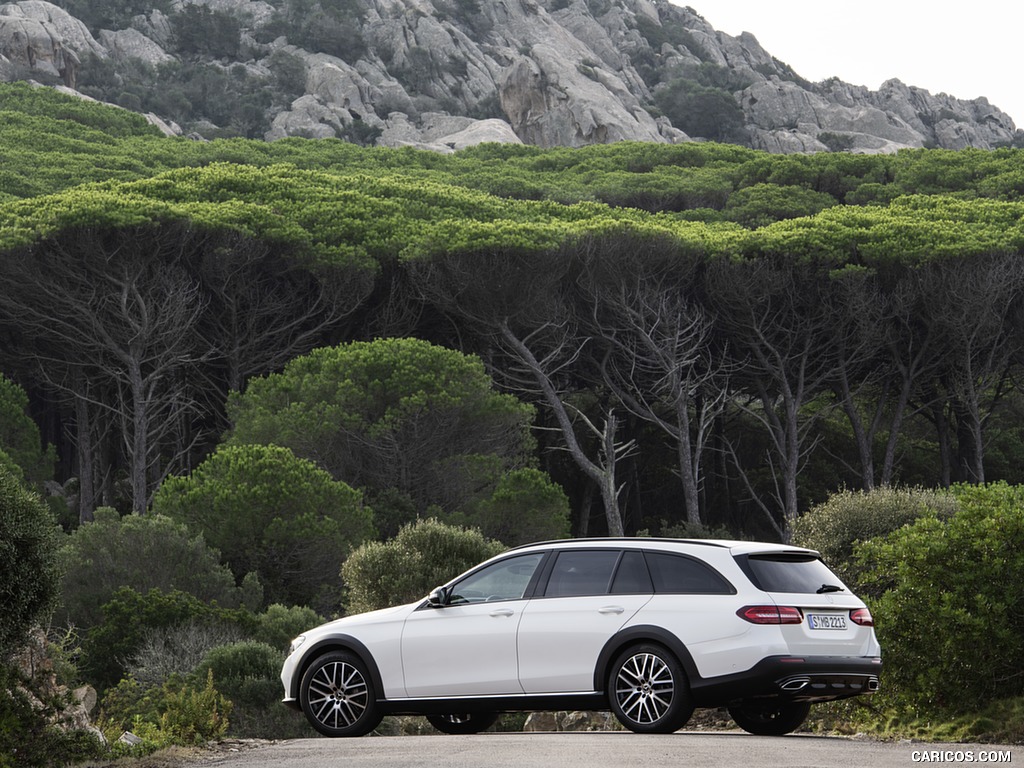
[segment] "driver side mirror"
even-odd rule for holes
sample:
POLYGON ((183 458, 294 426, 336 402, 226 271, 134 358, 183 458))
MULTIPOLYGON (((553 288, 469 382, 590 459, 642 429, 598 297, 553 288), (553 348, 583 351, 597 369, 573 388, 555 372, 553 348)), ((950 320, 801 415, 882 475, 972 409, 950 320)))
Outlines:
POLYGON ((448 597, 447 592, 444 587, 437 587, 428 594, 427 601, 427 605, 432 608, 440 608, 446 606, 448 597))

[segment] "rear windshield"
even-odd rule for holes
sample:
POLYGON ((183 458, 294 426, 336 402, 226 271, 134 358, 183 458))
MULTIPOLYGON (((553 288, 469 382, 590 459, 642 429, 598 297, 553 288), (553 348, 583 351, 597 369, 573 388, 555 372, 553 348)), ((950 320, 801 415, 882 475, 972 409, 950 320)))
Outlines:
POLYGON ((835 586, 845 590, 844 585, 820 559, 810 556, 777 554, 775 555, 750 555, 747 559, 747 571, 755 585, 767 592, 794 593, 817 593, 821 591, 835 591, 835 586))

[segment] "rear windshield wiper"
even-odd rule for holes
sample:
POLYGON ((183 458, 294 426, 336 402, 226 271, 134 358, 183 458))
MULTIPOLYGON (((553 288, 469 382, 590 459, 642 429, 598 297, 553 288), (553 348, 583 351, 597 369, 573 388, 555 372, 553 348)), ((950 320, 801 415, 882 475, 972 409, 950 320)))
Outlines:
POLYGON ((835 592, 844 591, 843 587, 838 586, 836 585, 824 584, 816 590, 816 594, 830 593, 835 592))

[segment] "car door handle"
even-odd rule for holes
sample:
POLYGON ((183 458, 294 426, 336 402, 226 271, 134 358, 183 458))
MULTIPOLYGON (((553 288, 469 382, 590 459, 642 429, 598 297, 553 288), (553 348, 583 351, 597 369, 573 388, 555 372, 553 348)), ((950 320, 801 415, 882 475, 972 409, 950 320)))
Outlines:
POLYGON ((613 614, 621 614, 624 612, 624 608, 620 606, 606 606, 599 609, 599 613, 604 615, 613 614))
POLYGON ((509 617, 515 614, 512 609, 505 608, 503 609, 497 609, 493 611, 488 614, 492 617, 509 617))

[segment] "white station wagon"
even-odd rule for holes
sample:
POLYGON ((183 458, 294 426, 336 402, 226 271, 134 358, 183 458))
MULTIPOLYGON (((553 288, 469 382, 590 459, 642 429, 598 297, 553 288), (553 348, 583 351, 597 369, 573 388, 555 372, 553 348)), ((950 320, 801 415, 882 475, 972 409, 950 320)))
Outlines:
POLYGON ((626 728, 639 733, 669 733, 684 727, 696 707, 726 707, 739 727, 758 735, 783 735, 801 726, 813 704, 877 691, 882 660, 869 610, 812 551, 778 544, 721 541, 623 538, 554 541, 515 548, 480 564, 415 603, 343 618, 312 629, 295 639, 283 667, 284 703, 301 710, 316 730, 328 736, 358 736, 372 731, 385 715, 421 714, 443 733, 476 733, 491 726, 501 712, 610 709, 626 728))

